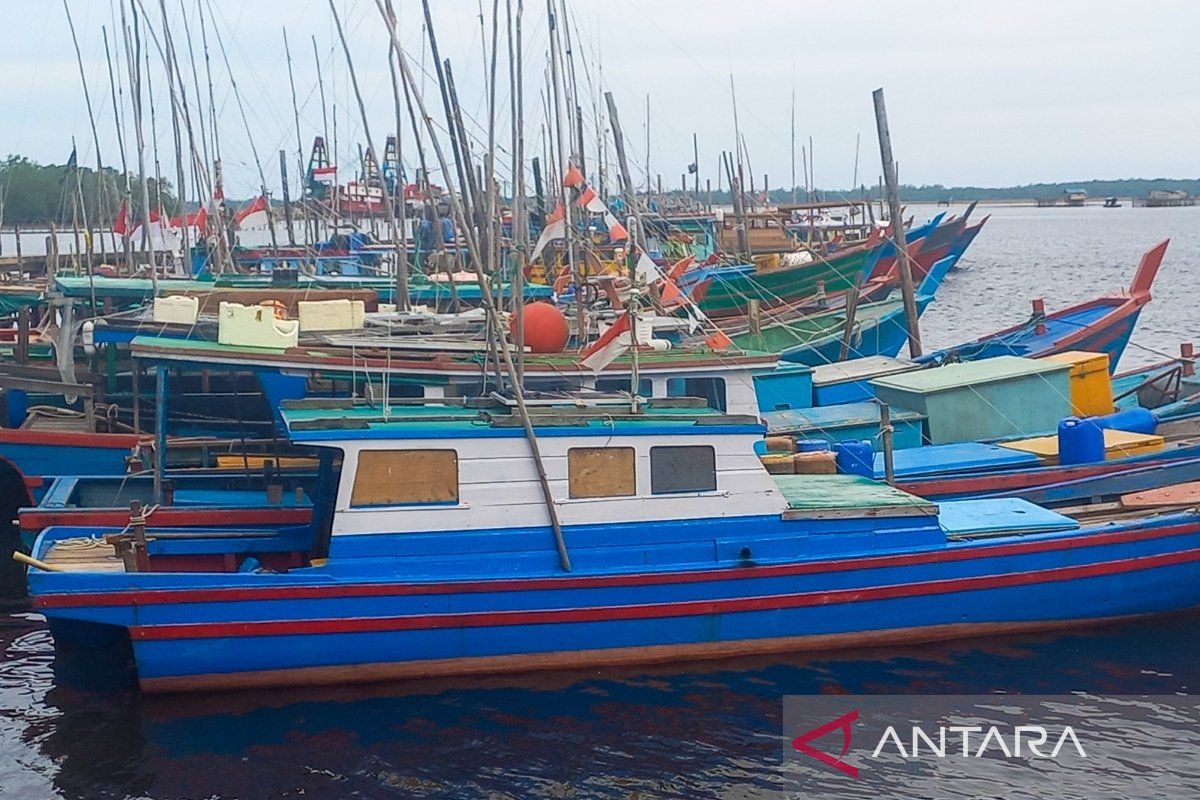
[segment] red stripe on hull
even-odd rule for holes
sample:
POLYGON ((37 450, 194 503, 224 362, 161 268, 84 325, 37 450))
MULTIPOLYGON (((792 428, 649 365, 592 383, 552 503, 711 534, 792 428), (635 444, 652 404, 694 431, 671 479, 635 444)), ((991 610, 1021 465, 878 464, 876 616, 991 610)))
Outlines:
POLYGON ((750 579, 824 573, 849 570, 946 563, 986 558, 1129 543, 1200 532, 1200 524, 1188 523, 1160 527, 986 546, 975 546, 921 553, 839 559, 807 563, 623 575, 485 580, 462 582, 340 584, 247 588, 173 589, 88 593, 48 594, 34 598, 35 608, 53 608, 219 602, 396 596, 660 585, 713 581, 750 579))
MULTIPOLYGON (((153 513, 153 526, 157 528, 198 527, 275 526, 306 524, 311 521, 311 511, 305 508, 249 509, 191 508, 159 508, 153 513)), ((92 527, 123 527, 129 523, 129 509, 58 509, 23 511, 19 513, 20 530, 27 532, 36 533, 53 526, 92 527)))
POLYGON ((130 449, 144 440, 150 440, 134 434, 118 434, 25 430, 17 429, 0 429, 0 444, 18 444, 115 449, 130 449))
POLYGON ((456 628, 655 619, 790 609, 958 593, 1100 577, 1200 561, 1200 548, 1172 553, 1115 560, 1101 563, 968 578, 947 579, 876 587, 726 599, 582 608, 417 615, 389 617, 174 624, 132 626, 129 632, 135 640, 165 640, 387 632, 456 628))

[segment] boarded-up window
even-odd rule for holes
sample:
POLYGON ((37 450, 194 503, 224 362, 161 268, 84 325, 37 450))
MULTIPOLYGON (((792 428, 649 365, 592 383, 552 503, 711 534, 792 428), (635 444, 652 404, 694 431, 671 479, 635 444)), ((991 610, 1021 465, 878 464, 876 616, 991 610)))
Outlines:
POLYGON ((650 449, 651 473, 651 490, 653 494, 664 494, 709 491, 715 491, 717 487, 715 457, 715 449, 710 446, 657 446, 650 449))
POLYGON ((397 505, 457 503, 459 498, 458 463, 457 453, 453 450, 364 450, 359 453, 350 506, 356 507, 397 505))
POLYGON ((635 450, 628 447, 599 447, 595 448, 572 448, 568 450, 569 495, 574 498, 630 496, 636 494, 635 475, 635 450))

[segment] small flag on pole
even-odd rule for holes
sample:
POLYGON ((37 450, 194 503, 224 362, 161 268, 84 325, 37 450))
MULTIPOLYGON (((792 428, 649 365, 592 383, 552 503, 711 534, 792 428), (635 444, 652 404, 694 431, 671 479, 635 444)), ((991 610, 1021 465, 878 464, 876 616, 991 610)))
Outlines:
POLYGON ((731 347, 733 343, 732 339, 723 331, 718 329, 704 339, 706 343, 712 350, 722 350, 731 347))
POLYGON ((625 312, 605 333, 583 352, 579 363, 597 374, 623 353, 630 348, 630 339, 631 325, 629 313, 625 312))

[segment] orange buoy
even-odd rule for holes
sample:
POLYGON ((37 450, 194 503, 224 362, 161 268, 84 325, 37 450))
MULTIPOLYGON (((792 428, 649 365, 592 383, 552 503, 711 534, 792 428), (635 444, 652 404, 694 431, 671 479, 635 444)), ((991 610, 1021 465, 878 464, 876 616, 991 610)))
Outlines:
MULTIPOLYGON (((563 352, 568 342, 570 333, 567 319, 559 309, 550 303, 540 301, 526 304, 523 310, 524 343, 533 353, 546 354, 563 352)), ((510 333, 516 338, 516 317, 510 323, 510 333)))

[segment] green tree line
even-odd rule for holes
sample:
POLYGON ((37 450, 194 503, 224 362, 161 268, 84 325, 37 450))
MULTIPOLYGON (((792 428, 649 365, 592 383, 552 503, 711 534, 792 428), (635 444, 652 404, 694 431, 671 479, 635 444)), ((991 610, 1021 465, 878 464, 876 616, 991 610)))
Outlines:
MULTIPOLYGON (((1055 183, 1041 183, 1004 187, 924 185, 902 185, 899 191, 903 202, 971 201, 1024 201, 1061 196, 1064 191, 1082 189, 1094 198, 1110 196, 1127 197, 1144 197, 1152 190, 1184 191, 1193 196, 1200 196, 1200 179, 1136 179, 1095 180, 1055 183)), ((881 195, 878 186, 855 189, 820 189, 814 194, 822 200, 830 201, 859 199, 863 197, 877 201, 881 195)), ((792 189, 771 189, 769 198, 772 203, 788 203, 793 199, 792 189)), ((725 205, 732 203, 731 193, 727 190, 712 192, 713 203, 725 205)), ((804 202, 805 194, 801 186, 794 192, 798 201, 804 202)), ((761 188, 756 188, 756 194, 761 193, 761 188)), ((702 194, 707 199, 707 193, 702 190, 702 194)), ((677 188, 672 194, 680 193, 677 188)))
MULTIPOLYGON (((118 213, 125 194, 125 175, 107 166, 99 177, 94 169, 75 165, 40 164, 22 156, 10 155, 0 163, 0 195, 3 205, 1 222, 4 226, 21 225, 43 225, 52 221, 60 225, 71 225, 77 218, 81 227, 85 220, 92 227, 111 225, 118 213)), ((175 198, 169 181, 147 178, 151 205, 175 213, 175 198)), ((141 218, 141 182, 131 174, 132 200, 131 219, 141 218)))

